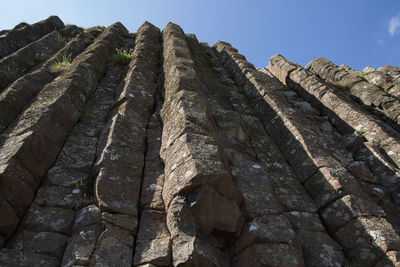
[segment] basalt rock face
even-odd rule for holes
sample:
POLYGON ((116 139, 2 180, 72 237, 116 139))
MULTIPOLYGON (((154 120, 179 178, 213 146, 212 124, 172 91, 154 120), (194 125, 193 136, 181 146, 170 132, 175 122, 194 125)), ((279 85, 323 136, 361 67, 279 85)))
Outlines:
POLYGON ((270 59, 268 67, 257 69, 230 44, 219 41, 212 46, 199 42, 194 35, 187 34, 177 25, 169 23, 162 31, 146 21, 135 33, 130 33, 122 24, 84 29, 71 25, 65 26, 57 16, 31 25, 22 23, 10 30, 1 31, 0 48, 0 266, 360 266, 400 266, 400 176, 399 91, 400 69, 389 65, 378 69, 366 68, 363 73, 318 57, 303 68, 277 54, 270 59), (126 52, 127 64, 122 64, 115 51, 126 52))

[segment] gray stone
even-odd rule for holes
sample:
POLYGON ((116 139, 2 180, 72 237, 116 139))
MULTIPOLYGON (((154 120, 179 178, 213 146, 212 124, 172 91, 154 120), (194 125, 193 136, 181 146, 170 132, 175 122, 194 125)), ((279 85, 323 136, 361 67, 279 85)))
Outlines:
POLYGON ((100 266, 119 266, 123 267, 128 266, 132 266, 132 259, 134 239, 132 235, 127 231, 121 228, 105 223, 106 229, 100 236, 97 242, 95 251, 93 253, 89 265, 100 266))
POLYGON ((392 225, 383 218, 371 217, 373 218, 364 217, 355 219, 337 231, 334 235, 337 239, 344 247, 350 251, 349 254, 352 259, 360 264, 366 264, 377 261, 380 258, 388 251, 394 250, 398 251, 400 248, 400 240, 399 236, 394 230, 392 225))
POLYGON ((171 234, 172 244, 172 257, 174 266, 178 266, 182 264, 192 264, 196 266, 229 266, 229 262, 228 255, 219 248, 215 247, 205 240, 201 239, 197 235, 195 219, 191 213, 190 208, 187 206, 183 197, 177 196, 172 201, 167 213, 167 223, 168 229, 171 234))
POLYGON ((77 214, 76 215, 73 227, 73 231, 79 231, 86 226, 87 226, 100 223, 102 218, 100 209, 96 206, 94 205, 90 205, 78 210, 77 214))
POLYGON ((136 234, 138 222, 137 221, 137 217, 124 214, 112 214, 107 212, 103 212, 101 216, 103 220, 111 224, 122 228, 130 232, 134 235, 136 234))
POLYGON ((238 253, 253 244, 264 243, 294 243, 295 233, 292 229, 291 225, 287 218, 283 215, 270 215, 256 218, 249 222, 245 224, 240 237, 234 244, 234 254, 238 253))
POLYGON ((16 250, 12 250, 4 248, 0 250, 0 266, 11 267, 17 266, 20 267, 51 267, 58 266, 59 263, 57 259, 53 257, 47 255, 34 253, 30 252, 23 252, 16 250))
POLYGON ((321 215, 327 226, 332 232, 336 232, 339 228, 347 223, 353 219, 357 217, 367 216, 384 217, 385 213, 377 204, 369 200, 350 195, 347 195, 336 201, 323 210, 321 215))
POLYGON ((5 238, 10 237, 16 228, 19 220, 17 215, 14 210, 9 204, 9 203, 0 196, 0 208, 2 216, 0 216, 0 232, 5 238))
MULTIPOLYGON (((120 213, 128 215, 137 216, 137 206, 141 181, 140 180, 141 177, 134 172, 132 174, 132 167, 128 166, 121 168, 120 166, 110 167, 112 166, 102 168, 97 176, 95 189, 96 197, 99 203, 99 208, 104 211, 115 213, 120 213)), ((143 165, 143 163, 137 162, 137 164, 143 165)), ((134 162, 130 163, 134 165, 134 162)), ((138 169, 137 172, 141 172, 138 169)))
POLYGON ((295 230, 303 230, 318 231, 322 231, 325 229, 321 222, 319 217, 318 214, 314 213, 305 212, 299 211, 293 211, 286 213, 286 214, 289 220, 293 226, 295 230))
POLYGON ((234 260, 233 266, 272 266, 276 267, 281 266, 305 266, 302 255, 301 249, 298 248, 291 244, 279 243, 267 243, 265 244, 255 244, 247 248, 238 254, 234 260))
POLYGON ((29 230, 40 231, 56 232, 68 235, 71 233, 72 228, 75 216, 75 211, 67 209, 54 207, 44 207, 33 205, 28 209, 26 216, 23 226, 23 229, 29 230))
POLYGON ((303 253, 304 261, 307 266, 335 266, 339 267, 344 265, 343 264, 345 257, 341 248, 326 232, 320 232, 304 230, 299 230, 297 234, 303 248, 303 253))
MULTIPOLYGON (((21 167, 16 161, 10 159, 7 163, 0 160, 0 195, 12 206, 18 217, 22 216, 32 200, 34 196, 34 192, 38 184, 32 176, 26 169, 21 167)), ((0 157, 1 159, 1 152, 0 157)))
POLYGON ((400 266, 400 252, 396 251, 390 251, 386 253, 386 255, 374 266, 379 267, 389 267, 393 266, 397 267, 400 266))
POLYGON ((163 169, 157 171, 157 167, 154 168, 152 164, 147 164, 148 161, 146 161, 143 180, 141 198, 141 204, 143 208, 148 208, 160 210, 165 210, 164 204, 162 196, 162 191, 164 183, 164 178, 165 178, 163 169))
POLYGON ((211 186, 206 185, 200 187, 194 191, 189 199, 192 213, 201 232, 207 235, 211 233, 214 230, 234 233, 240 229, 243 222, 243 219, 238 205, 233 201, 221 195, 211 186))
POLYGON ((79 206, 83 205, 85 201, 78 190, 74 188, 70 187, 56 186, 48 186, 44 187, 40 187, 36 196, 33 203, 43 206, 61 207, 70 209, 74 208, 78 208, 79 206))
POLYGON ((26 252, 31 252, 45 254, 58 258, 62 258, 67 242, 68 236, 62 234, 49 232, 33 232, 24 230, 22 233, 18 234, 12 239, 8 242, 7 246, 8 248, 26 252))
POLYGON ((166 214, 148 210, 142 212, 139 231, 137 235, 134 259, 134 266, 146 263, 151 263, 160 266, 169 266, 171 258, 171 246, 170 235, 165 223, 166 218, 166 214))
POLYGON ((324 167, 318 170, 318 171, 315 175, 308 179, 306 183, 304 184, 308 191, 311 195, 319 208, 325 207, 326 205, 342 196, 344 194, 353 194, 357 196, 363 195, 361 191, 353 177, 347 172, 347 170, 340 166, 339 168, 326 168, 324 167))
POLYGON ((87 266, 89 262, 91 256, 96 246, 96 243, 102 231, 102 228, 100 224, 94 224, 82 227, 79 231, 75 231, 75 232, 69 239, 67 247, 66 247, 62 261, 62 266, 71 266, 82 265, 87 266))

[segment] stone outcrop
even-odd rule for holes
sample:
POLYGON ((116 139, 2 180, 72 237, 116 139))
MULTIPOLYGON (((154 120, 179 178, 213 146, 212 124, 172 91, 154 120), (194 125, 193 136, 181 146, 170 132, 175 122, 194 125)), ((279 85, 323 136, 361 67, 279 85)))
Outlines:
POLYGON ((271 58, 266 68, 257 69, 229 44, 218 40, 213 46, 198 41, 195 35, 185 33, 177 24, 169 23, 162 31, 147 21, 132 34, 119 22, 110 26, 84 29, 71 25, 66 26, 55 16, 31 25, 22 22, 13 29, 0 31, 0 266, 305 266, 400 266, 400 137, 398 124, 400 68, 386 65, 378 69, 366 68, 361 72, 317 57, 304 68, 278 54, 271 58))

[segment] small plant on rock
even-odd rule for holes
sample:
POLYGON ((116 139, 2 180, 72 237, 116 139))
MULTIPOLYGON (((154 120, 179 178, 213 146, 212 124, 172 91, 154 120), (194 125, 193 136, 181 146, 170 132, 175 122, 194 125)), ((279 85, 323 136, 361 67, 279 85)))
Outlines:
POLYGON ((126 50, 126 49, 121 48, 117 48, 116 50, 116 54, 114 55, 112 59, 115 64, 120 65, 125 65, 129 64, 130 61, 133 56, 133 49, 126 50))
POLYGON ((245 95, 246 94, 246 90, 245 89, 241 87, 237 87, 236 90, 237 93, 245 95))
POLYGON ((67 69, 72 64, 71 61, 70 56, 66 55, 63 55, 61 59, 59 58, 51 65, 50 69, 53 73, 57 73, 62 71, 63 70, 67 69))
POLYGON ((361 77, 364 77, 369 74, 375 72, 373 69, 372 71, 362 72, 358 75, 361 77))
POLYGON ((360 137, 364 137, 364 134, 367 132, 363 130, 357 130, 357 128, 354 132, 354 134, 360 136, 360 137))
POLYGON ((249 112, 248 110, 248 115, 250 115, 256 117, 260 116, 260 114, 257 110, 253 109, 252 108, 249 112))
POLYGON ((57 44, 58 49, 59 48, 63 47, 66 42, 65 36, 64 38, 61 34, 57 34, 57 36, 55 40, 57 44))
POLYGON ((36 63, 40 63, 45 61, 49 58, 45 55, 41 55, 43 54, 36 53, 33 60, 36 63))
POLYGON ((76 191, 80 193, 81 198, 86 199, 90 197, 89 186, 89 184, 82 179, 76 180, 73 178, 72 178, 74 182, 74 187, 76 191))

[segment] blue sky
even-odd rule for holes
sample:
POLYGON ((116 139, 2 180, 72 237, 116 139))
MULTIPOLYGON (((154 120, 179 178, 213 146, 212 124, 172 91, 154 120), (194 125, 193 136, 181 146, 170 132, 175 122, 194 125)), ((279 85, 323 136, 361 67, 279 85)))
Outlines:
POLYGON ((84 27, 99 25, 107 26, 117 21, 122 22, 132 33, 146 20, 162 29, 170 21, 179 24, 186 33, 195 33, 200 41, 205 41, 211 45, 218 40, 228 41, 251 62, 257 67, 265 67, 273 54, 280 53, 293 62, 305 65, 315 57, 325 57, 337 64, 346 64, 353 68, 361 70, 366 66, 378 67, 384 65, 400 66, 400 0, 377 1, 373 0, 302 0, 227 1, 209 0, 196 1, 192 0, 152 0, 132 1, 76 0, 62 1, 48 0, 24 1, 16 0, 8 1, 2 0, 2 14, 0 21, 0 29, 10 28, 23 21, 33 23, 54 14, 59 16, 64 22, 84 27))

